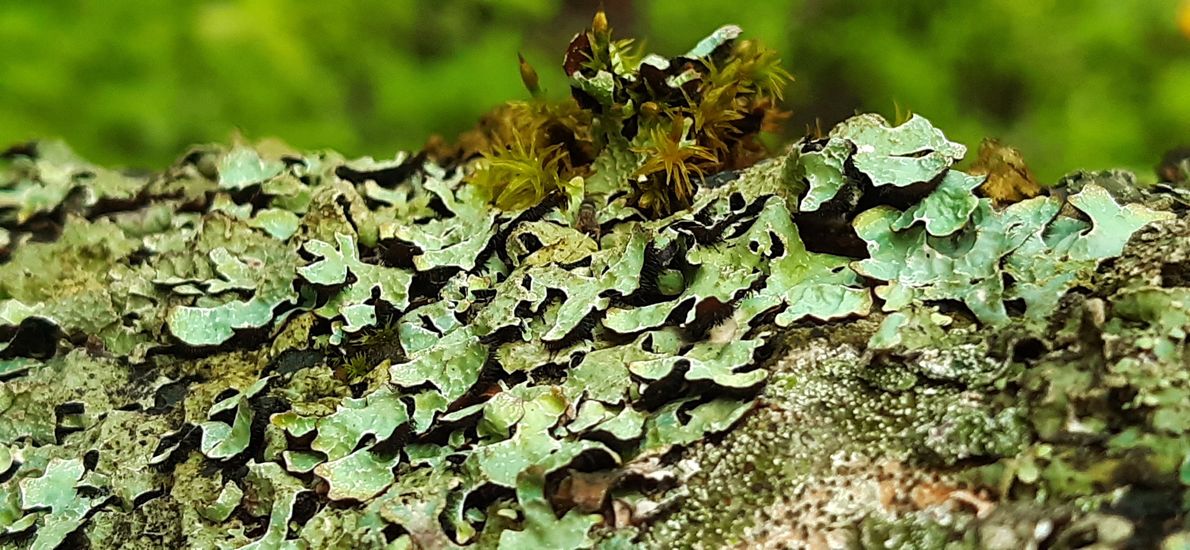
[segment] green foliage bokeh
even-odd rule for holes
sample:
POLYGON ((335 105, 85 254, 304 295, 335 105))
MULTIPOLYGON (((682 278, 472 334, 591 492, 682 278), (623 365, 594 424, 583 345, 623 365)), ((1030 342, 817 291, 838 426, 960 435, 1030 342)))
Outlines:
MULTIPOLYGON (((237 128, 252 138, 276 136, 300 148, 335 148, 355 154, 390 156, 394 150, 417 148, 434 132, 451 137, 500 100, 526 97, 516 69, 515 52, 522 51, 537 68, 551 97, 567 93, 557 67, 569 36, 586 25, 598 2, 551 0, 399 0, 344 3, 255 0, 144 2, 130 0, 76 1, 2 2, 0 23, 0 143, 59 136, 96 161, 154 168, 171 161, 188 143, 225 140, 237 128)), ((768 0, 749 2, 714 0, 603 1, 619 34, 643 37, 649 49, 666 55, 680 52, 726 21, 781 51, 797 80, 788 96, 790 138, 801 134, 817 119, 825 128, 856 111, 876 111, 892 116, 896 108, 925 114, 957 140, 972 145, 989 135, 1019 147, 1044 181, 1051 181, 1068 169, 1124 166, 1148 172, 1164 150, 1190 140, 1190 38, 1177 32, 1178 0, 1031 0, 927 1, 768 0)))

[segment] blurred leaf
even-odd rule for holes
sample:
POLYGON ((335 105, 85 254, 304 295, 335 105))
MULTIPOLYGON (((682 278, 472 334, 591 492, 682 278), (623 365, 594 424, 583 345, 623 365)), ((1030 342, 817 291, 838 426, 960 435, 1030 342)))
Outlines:
POLYGON ((874 186, 891 185, 900 187, 933 180, 966 154, 966 148, 962 145, 948 141, 942 133, 923 117, 916 115, 900 126, 892 127, 882 118, 877 115, 866 114, 853 117, 831 130, 830 137, 846 139, 855 145, 855 152, 852 158, 856 169, 868 176, 874 186))
POLYGON ((501 549, 538 548, 551 548, 566 550, 589 547, 595 542, 586 535, 590 529, 601 521, 598 515, 586 515, 574 508, 558 519, 549 501, 544 497, 545 473, 538 469, 529 469, 519 475, 516 483, 517 497, 524 515, 524 529, 520 531, 507 530, 501 534, 499 544, 501 549))
POLYGON ((379 494, 394 481, 392 470, 400 458, 399 454, 386 458, 381 458, 368 449, 360 449, 348 455, 319 465, 314 470, 317 475, 326 480, 329 487, 328 497, 332 500, 344 500, 365 501, 379 494))
POLYGON ((284 164, 278 160, 267 160, 261 157, 255 149, 241 146, 237 146, 223 155, 219 162, 218 171, 220 188, 232 190, 240 190, 253 185, 259 184, 280 174, 284 168, 284 164))
POLYGON ((487 358, 488 349, 472 331, 470 327, 451 330, 433 345, 412 355, 409 362, 393 365, 389 370, 392 382, 403 387, 417 386, 428 382, 434 385, 448 402, 452 402, 466 393, 476 382, 487 358))
POLYGON ((347 285, 329 299, 327 303, 315 310, 319 315, 328 318, 343 317, 347 324, 344 329, 348 332, 356 332, 362 328, 376 323, 375 307, 364 303, 373 298, 373 293, 377 291, 378 297, 399 310, 408 304, 408 288, 412 281, 412 274, 406 270, 365 263, 361 261, 355 240, 351 235, 336 233, 337 247, 323 241, 315 240, 308 241, 304 246, 305 250, 323 259, 298 269, 298 273, 310 283, 327 286, 347 285), (349 272, 354 280, 348 284, 349 272))
POLYGON ((924 221, 926 230, 930 235, 942 237, 952 234, 966 225, 969 217, 976 209, 979 200, 970 192, 982 182, 983 178, 969 175, 956 171, 949 171, 935 190, 928 196, 916 205, 903 213, 899 219, 891 225, 894 231, 904 230, 919 221, 924 221))
POLYGON ((1118 256, 1134 232, 1152 222, 1171 219, 1175 216, 1169 212, 1158 212, 1138 204, 1119 205, 1105 189, 1095 184, 1089 184, 1079 193, 1069 198, 1070 203, 1088 215, 1092 221, 1092 227, 1071 249, 1071 258, 1078 260, 1103 259, 1118 256))

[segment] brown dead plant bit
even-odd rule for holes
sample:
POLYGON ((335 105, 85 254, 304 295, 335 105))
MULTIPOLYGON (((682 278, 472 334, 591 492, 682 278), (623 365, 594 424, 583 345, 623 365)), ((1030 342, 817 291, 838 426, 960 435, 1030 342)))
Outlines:
POLYGON ((1042 193, 1042 188, 1037 182, 1018 150, 1002 144, 994 139, 985 139, 981 144, 978 158, 969 171, 973 175, 986 175, 988 179, 977 188, 981 194, 990 198, 998 206, 1010 204, 1038 196, 1042 193))

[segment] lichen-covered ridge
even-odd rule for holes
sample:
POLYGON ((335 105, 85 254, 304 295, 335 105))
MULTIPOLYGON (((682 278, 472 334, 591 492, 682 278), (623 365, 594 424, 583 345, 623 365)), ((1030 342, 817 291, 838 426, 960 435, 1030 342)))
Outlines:
MULTIPOLYGON (((977 547, 1186 545, 1190 496, 1190 353, 1190 264, 1185 180, 1148 188, 1117 172, 1072 174, 1047 192, 1023 175, 1012 150, 988 143, 969 172, 954 168, 967 152, 918 115, 895 124, 863 114, 774 154, 765 153, 758 134, 782 115, 775 105, 789 76, 770 53, 726 26, 680 57, 643 56, 599 17, 566 51, 573 102, 512 102, 455 143, 380 161, 292 151, 277 143, 196 147, 163 173, 134 173, 93 166, 55 142, 37 142, 5 151, 0 195, 0 546, 19 548, 444 548, 466 546, 515 548, 788 546, 977 547)), ((527 85, 536 92, 534 70, 522 65, 527 85)))

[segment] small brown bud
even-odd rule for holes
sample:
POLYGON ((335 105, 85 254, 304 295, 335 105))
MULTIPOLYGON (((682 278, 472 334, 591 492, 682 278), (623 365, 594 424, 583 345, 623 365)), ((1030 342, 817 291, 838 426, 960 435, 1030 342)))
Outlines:
POLYGON ((608 34, 610 30, 606 14, 604 10, 601 7, 595 14, 592 24, 592 31, 598 36, 604 36, 608 34))
POLYGON ((540 94, 540 87, 538 75, 536 71, 524 58, 522 54, 518 52, 519 69, 521 78, 526 88, 530 93, 532 97, 537 98, 540 94))

